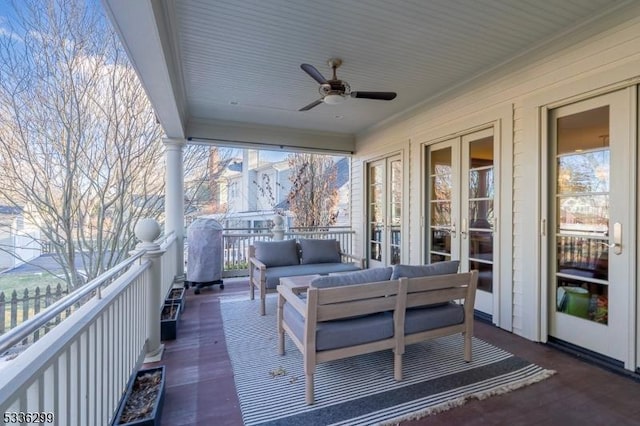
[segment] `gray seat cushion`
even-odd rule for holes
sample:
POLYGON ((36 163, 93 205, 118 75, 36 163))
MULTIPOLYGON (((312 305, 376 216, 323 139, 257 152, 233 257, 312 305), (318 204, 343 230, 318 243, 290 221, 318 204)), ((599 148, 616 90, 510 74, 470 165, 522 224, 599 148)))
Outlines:
POLYGON ((303 264, 330 263, 340 263, 341 259, 339 241, 330 239, 300 239, 299 242, 301 250, 300 263, 303 264))
POLYGON ((339 272, 347 272, 360 270, 358 267, 351 263, 321 263, 319 264, 311 264, 271 267, 266 269, 266 288, 271 289, 275 289, 279 283, 280 278, 284 277, 305 275, 324 274, 339 272))
POLYGON ((286 266, 299 264, 298 251, 296 240, 283 240, 281 241, 255 241, 254 245, 255 249, 255 257, 268 267, 286 266))
POLYGON ((387 281, 391 278, 392 268, 390 267, 385 267, 381 268, 374 268, 361 271, 342 274, 332 275, 324 277, 317 277, 311 281, 311 286, 318 288, 324 288, 348 285, 387 281))
MULTIPOLYGON (((316 350, 319 351, 342 348, 386 339, 393 337, 393 315, 389 312, 384 312, 365 316, 357 318, 353 318, 336 320, 319 323, 316 330, 316 350)), ((283 316, 285 321, 299 340, 303 341, 304 331, 304 318, 295 309, 291 308, 289 304, 285 304, 283 312, 283 316)))
POLYGON ((435 306, 410 309, 406 310, 405 323, 405 335, 407 335, 430 330, 463 323, 464 319, 464 309, 462 305, 451 303, 435 306))
POLYGON ((447 261, 434 263, 427 265, 403 265, 399 264, 394 266, 391 279, 398 279, 402 277, 411 278, 457 273, 460 261, 456 260, 454 261, 447 261))

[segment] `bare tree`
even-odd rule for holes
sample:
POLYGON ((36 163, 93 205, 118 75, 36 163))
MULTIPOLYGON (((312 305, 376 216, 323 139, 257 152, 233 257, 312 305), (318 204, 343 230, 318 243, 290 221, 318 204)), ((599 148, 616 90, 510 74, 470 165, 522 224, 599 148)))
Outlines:
POLYGON ((329 226, 335 223, 337 217, 338 191, 336 187, 336 168, 333 160, 330 156, 304 153, 292 153, 288 159, 291 170, 290 180, 292 184, 288 197, 290 211, 294 214, 294 225, 301 227, 329 226))
POLYGON ((203 214, 226 213, 227 206, 221 202, 222 197, 220 181, 224 171, 229 164, 233 153, 232 149, 209 145, 187 145, 184 153, 185 185, 185 195, 186 199, 185 212, 189 218, 203 214))
MULTIPOLYGON (((133 228, 140 217, 160 218, 163 211, 164 174, 162 133, 150 104, 113 31, 106 21, 98 2, 79 0, 22 0, 13 4, 15 17, 6 28, 0 28, 0 195, 9 205, 22 207, 25 220, 37 224, 44 239, 51 242, 54 254, 69 284, 76 287, 120 262, 135 245, 133 228)), ((203 154, 194 151, 187 162, 197 164, 203 154)))

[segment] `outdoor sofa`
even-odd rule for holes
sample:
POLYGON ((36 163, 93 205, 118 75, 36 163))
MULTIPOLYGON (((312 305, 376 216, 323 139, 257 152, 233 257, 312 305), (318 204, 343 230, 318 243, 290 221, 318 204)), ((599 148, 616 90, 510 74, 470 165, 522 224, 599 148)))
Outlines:
POLYGON ((280 355, 284 355, 284 332, 288 334, 303 356, 304 370, 306 381, 306 402, 311 405, 314 401, 314 375, 316 365, 323 362, 389 349, 394 351, 394 380, 402 380, 402 358, 407 345, 451 334, 462 333, 464 344, 464 360, 470 363, 473 331, 474 306, 478 272, 457 273, 458 261, 452 261, 423 266, 397 265, 393 268, 375 268, 359 272, 314 278, 306 292, 281 285, 278 289, 279 296, 277 313, 278 349, 280 355))
POLYGON ((332 239, 302 239, 298 241, 292 239, 276 241, 255 241, 254 245, 248 247, 250 299, 254 301, 256 288, 260 295, 260 315, 265 315, 265 300, 267 291, 275 290, 281 278, 286 277, 306 275, 327 275, 331 273, 357 271, 364 268, 364 259, 345 253, 341 252, 339 241, 332 239))

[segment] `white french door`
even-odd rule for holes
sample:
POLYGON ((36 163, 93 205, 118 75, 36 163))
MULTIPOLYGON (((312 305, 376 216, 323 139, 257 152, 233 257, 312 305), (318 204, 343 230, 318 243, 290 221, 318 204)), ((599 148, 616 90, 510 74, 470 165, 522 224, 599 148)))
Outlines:
POLYGON ((549 255, 549 335, 556 338, 617 360, 628 366, 634 349, 630 331, 634 328, 635 316, 634 300, 635 272, 634 253, 635 243, 629 232, 635 228, 635 203, 629 200, 635 180, 634 160, 632 154, 632 130, 635 125, 629 110, 632 98, 630 88, 551 110, 549 114, 549 209, 550 227, 548 251, 549 255))
POLYGON ((369 267, 387 266, 401 263, 402 256, 402 181, 403 177, 401 156, 397 155, 369 163, 367 167, 367 198, 368 210, 367 214, 368 228, 368 261, 369 267))
POLYGON ((479 270, 478 290, 476 297, 476 309, 492 316, 497 302, 494 286, 497 267, 494 255, 496 251, 495 178, 495 151, 494 128, 489 128, 453 138, 427 147, 426 160, 428 170, 427 195, 426 253, 425 264, 449 260, 461 260, 461 271, 479 270))

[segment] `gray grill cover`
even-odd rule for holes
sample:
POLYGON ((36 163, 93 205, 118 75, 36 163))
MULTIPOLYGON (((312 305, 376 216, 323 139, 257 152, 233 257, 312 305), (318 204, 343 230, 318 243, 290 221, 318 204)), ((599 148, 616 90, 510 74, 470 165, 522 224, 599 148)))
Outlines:
POLYGON ((208 219, 198 218, 188 227, 188 241, 187 281, 201 283, 216 281, 221 279, 222 271, 222 234, 223 228, 216 220, 208 219))

